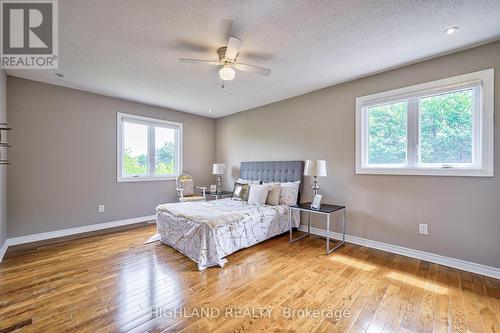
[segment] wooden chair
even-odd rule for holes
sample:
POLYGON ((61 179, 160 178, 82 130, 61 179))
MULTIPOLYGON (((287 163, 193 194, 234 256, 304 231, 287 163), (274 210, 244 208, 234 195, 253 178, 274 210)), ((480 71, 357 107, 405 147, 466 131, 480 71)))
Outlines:
POLYGON ((177 177, 176 184, 176 189, 178 193, 178 197, 180 202, 196 201, 201 201, 206 200, 206 194, 205 194, 207 187, 194 186, 194 182, 192 177, 188 174, 182 174, 177 177), (197 189, 202 192, 202 196, 196 196, 193 189, 197 189))

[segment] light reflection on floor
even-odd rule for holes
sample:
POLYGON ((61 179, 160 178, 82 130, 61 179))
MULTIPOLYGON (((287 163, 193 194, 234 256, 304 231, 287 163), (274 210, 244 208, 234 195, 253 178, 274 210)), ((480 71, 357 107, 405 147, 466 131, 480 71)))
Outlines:
MULTIPOLYGON (((415 277, 409 274, 398 272, 392 271, 385 274, 386 277, 412 286, 421 288, 426 290, 432 292, 438 293, 443 295, 448 293, 449 289, 437 283, 429 281, 428 280, 415 277)), ((368 263, 362 260, 356 259, 340 254, 336 254, 328 258, 332 261, 351 266, 357 269, 360 269, 366 271, 372 271, 378 268, 376 266, 368 263)))
POLYGON ((417 287, 424 289, 430 292, 438 293, 444 295, 448 293, 448 288, 441 286, 437 283, 431 282, 427 280, 423 279, 417 278, 409 274, 402 273, 396 272, 390 272, 385 275, 391 279, 397 280, 404 283, 417 287))
POLYGON ((168 270, 164 263, 158 262, 158 258, 153 255, 139 265, 130 266, 124 265, 119 275, 120 299, 122 303, 127 305, 118 308, 118 321, 125 321, 139 311, 142 312, 149 309, 153 306, 157 306, 174 295, 179 292, 181 286, 177 277, 168 270))
POLYGON ((332 256, 331 255, 330 260, 338 262, 342 264, 344 264, 367 271, 371 271, 377 268, 376 266, 369 264, 364 261, 339 254, 336 254, 332 256))

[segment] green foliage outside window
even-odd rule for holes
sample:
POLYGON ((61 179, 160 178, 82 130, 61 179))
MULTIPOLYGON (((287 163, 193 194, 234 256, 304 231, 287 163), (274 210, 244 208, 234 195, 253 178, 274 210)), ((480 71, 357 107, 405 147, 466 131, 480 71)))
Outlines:
POLYGON ((132 156, 131 149, 125 149, 123 156, 123 169, 125 175, 138 175, 147 174, 147 155, 132 156))
POLYGON ((421 161, 424 163, 472 163, 472 113, 471 109, 472 101, 472 90, 466 90, 447 94, 434 96, 421 99, 420 103, 421 151, 421 161))
POLYGON ((369 164, 401 164, 406 162, 406 142, 407 120, 407 102, 401 102, 392 104, 372 107, 368 109, 369 115, 368 123, 369 129, 369 164))
MULTIPOLYGON (((420 108, 420 158, 422 163, 472 163, 472 107, 473 89, 426 97, 419 100, 420 108)), ((394 164, 405 163, 406 159, 407 115, 407 102, 400 102, 392 104, 373 107, 368 108, 369 144, 369 164, 394 164)))
POLYGON ((171 174, 175 174, 175 148, 173 142, 166 142, 161 148, 156 150, 156 162, 155 169, 157 175, 171 174))
MULTIPOLYGON (((155 153, 156 156, 155 175, 175 174, 175 148, 173 142, 166 142, 161 148, 157 149, 155 153)), ((131 150, 127 149, 124 153, 123 158, 123 169, 125 175, 143 175, 148 173, 148 156, 144 154, 133 156, 131 150)))

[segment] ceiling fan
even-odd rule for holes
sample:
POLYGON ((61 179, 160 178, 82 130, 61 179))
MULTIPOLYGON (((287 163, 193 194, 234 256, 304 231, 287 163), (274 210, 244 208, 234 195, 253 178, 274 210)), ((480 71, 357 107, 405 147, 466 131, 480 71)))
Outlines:
POLYGON ((217 52, 219 60, 217 61, 193 59, 181 58, 178 60, 188 63, 196 63, 220 66, 222 66, 219 71, 219 78, 225 81, 232 81, 235 77, 235 70, 250 72, 266 76, 270 75, 271 70, 269 69, 258 66, 240 63, 236 62, 239 50, 242 44, 242 41, 234 37, 230 37, 227 46, 219 48, 217 52))

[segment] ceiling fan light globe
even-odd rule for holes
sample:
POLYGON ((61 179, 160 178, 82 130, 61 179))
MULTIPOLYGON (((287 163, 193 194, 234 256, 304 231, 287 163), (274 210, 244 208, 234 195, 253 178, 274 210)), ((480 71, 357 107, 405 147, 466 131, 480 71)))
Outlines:
POLYGON ((229 66, 223 66, 219 71, 219 75, 222 80, 226 81, 230 81, 234 79, 235 75, 235 70, 229 66))

